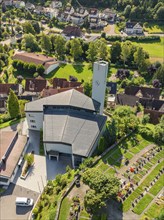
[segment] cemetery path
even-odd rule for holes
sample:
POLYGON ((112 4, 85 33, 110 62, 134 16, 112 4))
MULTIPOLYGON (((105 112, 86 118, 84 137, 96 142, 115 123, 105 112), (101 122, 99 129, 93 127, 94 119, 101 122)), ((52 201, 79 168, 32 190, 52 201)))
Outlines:
POLYGON ((153 146, 156 146, 153 144, 151 144, 149 145, 143 149, 138 153, 134 155, 132 159, 130 160, 128 165, 126 166, 124 166, 117 171, 118 173, 117 177, 120 178, 122 178, 122 176, 126 171, 128 168, 129 167, 131 167, 141 156, 149 150, 152 149, 153 146))

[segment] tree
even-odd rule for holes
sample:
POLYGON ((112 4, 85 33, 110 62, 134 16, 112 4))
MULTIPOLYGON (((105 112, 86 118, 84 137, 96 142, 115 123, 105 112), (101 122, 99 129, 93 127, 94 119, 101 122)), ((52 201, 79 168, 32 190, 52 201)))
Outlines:
POLYGON ((89 47, 87 51, 87 59, 93 63, 95 60, 96 62, 97 56, 97 47, 95 43, 96 42, 90 42, 89 47))
POLYGON ((91 97, 92 91, 92 83, 90 82, 91 83, 86 82, 84 85, 84 94, 90 97, 91 97))
POLYGON ((7 105, 8 111, 10 115, 11 118, 15 118, 19 116, 20 111, 19 108, 19 104, 18 99, 13 90, 10 89, 9 96, 8 95, 7 105))
POLYGON ((159 67, 154 75, 154 79, 158 79, 162 86, 163 88, 164 86, 164 64, 159 67))
POLYGON ((46 52, 50 52, 50 51, 52 47, 51 41, 49 36, 48 36, 44 34, 41 36, 41 45, 42 49, 46 51, 46 52))
POLYGON ((118 193, 119 187, 120 184, 118 179, 113 175, 109 176, 104 173, 103 173, 95 168, 90 168, 83 173, 83 182, 89 186, 91 190, 89 190, 85 196, 84 201, 86 208, 89 208, 92 213, 94 213, 98 211, 101 207, 105 206, 105 200, 111 198, 116 197, 117 193, 118 193))
POLYGON ((30 50, 31 52, 38 51, 40 51, 40 49, 38 45, 38 41, 37 43, 35 36, 31 34, 25 34, 22 41, 22 49, 27 50, 31 49, 30 50))
POLYGON ((120 106, 114 111, 113 118, 115 120, 117 129, 117 135, 119 138, 129 133, 130 131, 135 130, 137 129, 139 124, 139 120, 135 114, 135 112, 128 106, 120 106))
POLYGON ((146 61, 145 60, 145 51, 144 53, 143 48, 139 47, 138 48, 137 50, 134 54, 134 60, 136 63, 140 72, 142 72, 144 69, 146 61))
POLYGON ((22 24, 24 33, 29 34, 30 33, 34 35, 35 33, 35 32, 34 28, 30 22, 25 22, 22 24))
POLYGON ((106 145, 105 138, 102 136, 99 141, 98 146, 97 150, 98 148, 98 152, 99 154, 103 153, 106 147, 106 145))
POLYGON ((128 43, 129 42, 125 42, 125 44, 124 42, 122 46, 121 50, 122 48, 121 56, 124 62, 124 66, 130 54, 131 50, 130 51, 130 47, 128 43))
POLYGON ((101 39, 96 42, 97 48, 97 58, 108 61, 109 59, 109 49, 106 43, 106 40, 102 38, 103 39, 101 39))
POLYGON ((156 15, 157 16, 155 16, 157 20, 162 20, 163 22, 164 18, 164 6, 162 6, 157 10, 156 15))
POLYGON ((127 18, 129 18, 129 16, 131 12, 131 5, 127 5, 125 9, 124 10, 124 16, 127 18))
POLYGON ((154 131, 154 139, 157 144, 164 144, 164 134, 163 136, 164 132, 164 115, 163 115, 160 120, 159 124, 156 125, 154 131))
POLYGON ((70 48, 71 46, 70 51, 71 54, 74 59, 74 60, 78 60, 80 56, 81 56, 83 51, 82 52, 82 47, 79 39, 75 38, 76 39, 72 39, 70 42, 70 48))
POLYGON ((58 58, 64 57, 65 51, 65 44, 66 42, 63 36, 59 35, 58 34, 54 40, 55 47, 54 45, 54 47, 57 54, 58 58))
POLYGON ((32 25, 36 33, 39 34, 40 32, 40 27, 38 22, 36 21, 32 21, 32 25))
POLYGON ((111 61, 113 63, 117 62, 119 59, 121 55, 121 43, 117 41, 113 43, 110 49, 111 61))
POLYGON ((150 121, 150 114, 145 114, 142 119, 142 124, 145 125, 150 121))
POLYGON ((44 66, 40 64, 39 66, 38 64, 36 71, 37 69, 37 71, 40 75, 44 75, 42 74, 46 71, 45 70, 44 66))

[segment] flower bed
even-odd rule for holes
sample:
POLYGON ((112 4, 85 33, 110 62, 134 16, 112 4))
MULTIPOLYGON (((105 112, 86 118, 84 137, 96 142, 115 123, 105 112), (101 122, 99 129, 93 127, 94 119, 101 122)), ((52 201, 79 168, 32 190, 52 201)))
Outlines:
POLYGON ((23 167, 23 170, 21 176, 22 179, 26 179, 26 178, 28 175, 30 171, 30 169, 34 164, 34 156, 33 152, 29 154, 26 154, 25 157, 25 163, 23 167))

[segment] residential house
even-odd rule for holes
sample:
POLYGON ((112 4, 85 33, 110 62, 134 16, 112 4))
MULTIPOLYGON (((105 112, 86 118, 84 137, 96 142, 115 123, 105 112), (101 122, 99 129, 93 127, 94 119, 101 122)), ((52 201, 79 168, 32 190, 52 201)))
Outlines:
POLYGON ((18 84, 10 84, 6 83, 4 84, 0 84, 0 112, 2 113, 6 111, 6 103, 9 93, 10 89, 11 89, 16 93, 14 94, 18 95, 22 94, 22 86, 18 84))
POLYGON ((52 1, 51 4, 51 8, 62 8, 62 2, 60 1, 52 1))
POLYGON ((117 16, 117 14, 112 10, 108 8, 107 7, 104 11, 103 9, 103 13, 102 11, 100 18, 101 16, 101 20, 109 22, 114 22, 117 16))
POLYGON ((26 116, 28 124, 29 129, 39 131, 43 128, 43 136, 44 150, 45 154, 49 156, 49 158, 56 157, 57 161, 62 156, 69 157, 72 161, 72 166, 76 167, 82 162, 84 158, 91 156, 96 147, 103 132, 105 128, 106 120, 106 116, 99 114, 100 107, 100 103, 81 93, 74 89, 54 95, 43 98, 32 102, 27 103, 25 107, 26 116))
POLYGON ((117 87, 117 83, 115 82, 107 82, 106 87, 108 92, 107 95, 107 107, 114 108, 116 104, 116 99, 117 87))
POLYGON ((14 60, 20 60, 27 63, 34 63, 36 65, 40 65, 40 64, 44 66, 45 70, 44 74, 49 74, 49 73, 57 68, 58 68, 59 64, 59 63, 55 58, 46 56, 41 54, 31 53, 26 52, 22 51, 20 52, 16 52, 13 57, 14 60))
POLYGON ((73 26, 69 25, 65 27, 62 33, 62 37, 63 36, 68 40, 72 38, 77 38, 80 37, 78 38, 82 37, 82 32, 80 28, 81 27, 75 26, 73 26))
POLYGON ((58 16, 59 12, 59 10, 57 9, 55 9, 47 7, 45 8, 44 6, 43 10, 43 14, 47 17, 51 19, 54 17, 56 18, 58 16))
POLYGON ((125 93, 123 94, 117 94, 116 103, 122 105, 127 105, 133 107, 135 107, 139 102, 144 108, 144 113, 150 115, 150 120, 153 124, 157 124, 159 122, 160 118, 164 113, 164 100, 160 100, 160 94, 161 90, 157 88, 139 87, 135 86, 125 87, 125 93))
POLYGON ((72 6, 68 6, 68 4, 65 9, 60 11, 58 16, 58 20, 61 21, 69 22, 72 14, 73 14, 75 10, 74 9, 72 6))
POLYGON ((13 1, 13 6, 15 6, 17 8, 25 8, 25 2, 23 1, 13 1))
POLYGON ((19 135, 17 131, 3 131, 1 132, 0 151, 0 185, 4 186, 8 186, 14 179, 21 165, 28 145, 28 141, 26 136, 19 135))
POLYGON ((75 25, 80 25, 80 26, 84 24, 84 23, 87 19, 88 15, 88 11, 86 9, 82 8, 77 8, 73 14, 71 14, 70 21, 71 22, 75 25))
POLYGON ((72 88, 74 87, 62 88, 58 88, 48 87, 44 89, 42 90, 44 91, 42 91, 40 96, 43 98, 46 97, 57 94, 63 92, 73 89, 74 89, 82 93, 84 93, 84 88, 82 87, 76 87, 72 88))
POLYGON ((46 79, 42 78, 43 77, 40 77, 36 78, 27 78, 26 80, 25 87, 25 91, 27 91, 39 93, 45 88, 46 88, 47 84, 47 83, 46 79))
POLYGON ((135 34, 133 35, 138 34, 143 34, 143 30, 142 26, 138 23, 132 22, 126 22, 126 25, 125 30, 126 34, 132 35, 135 34))
POLYGON ((125 90, 125 94, 139 97, 140 98, 145 97, 143 98, 154 99, 159 99, 160 97, 161 89, 157 88, 142 87, 136 86, 128 86, 130 87, 126 87, 125 90))
POLYGON ((29 10, 35 10, 35 5, 29 2, 28 1, 25 5, 25 8, 29 10))
POLYGON ((71 87, 72 88, 77 87, 81 87, 82 83, 81 82, 73 81, 67 81, 67 79, 63 78, 54 78, 53 81, 53 88, 67 88, 71 87))

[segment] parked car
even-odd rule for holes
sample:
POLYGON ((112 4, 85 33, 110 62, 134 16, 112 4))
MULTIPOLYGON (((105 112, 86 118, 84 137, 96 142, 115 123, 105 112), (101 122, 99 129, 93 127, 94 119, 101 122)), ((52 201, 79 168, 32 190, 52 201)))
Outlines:
POLYGON ((16 206, 33 206, 34 202, 33 199, 24 197, 17 197, 16 200, 16 206))

